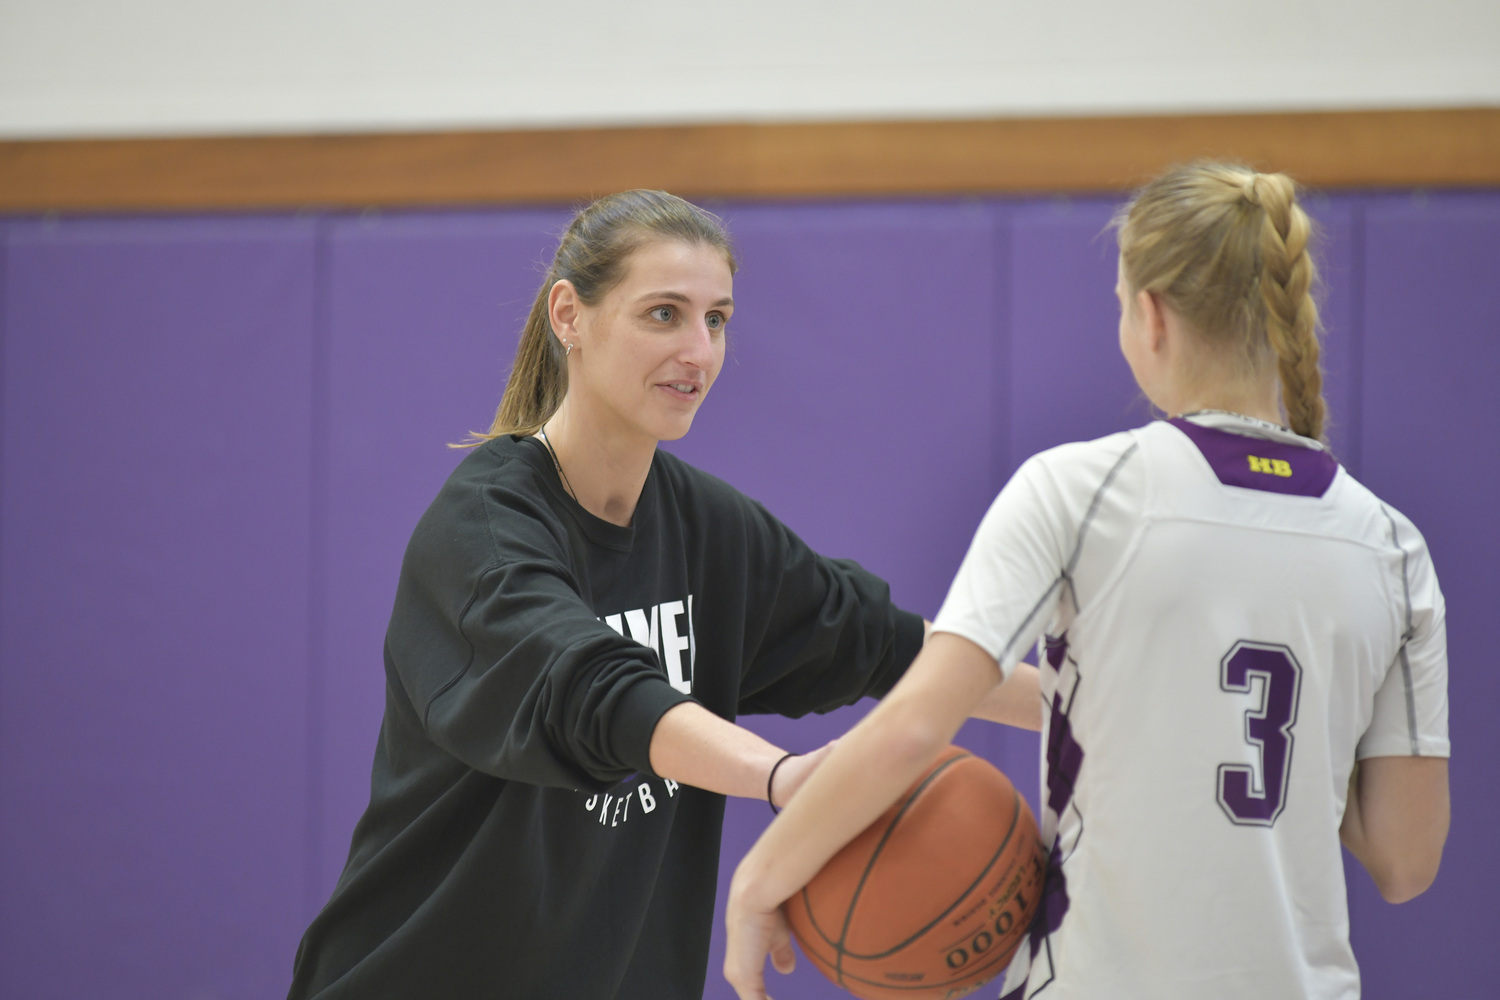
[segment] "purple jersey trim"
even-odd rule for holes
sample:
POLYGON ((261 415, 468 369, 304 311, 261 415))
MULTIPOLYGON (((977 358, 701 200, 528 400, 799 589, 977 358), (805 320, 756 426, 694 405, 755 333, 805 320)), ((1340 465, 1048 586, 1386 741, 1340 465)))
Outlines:
POLYGON ((1258 438, 1202 426, 1181 418, 1168 421, 1185 434, 1199 449, 1220 481, 1226 485, 1277 493, 1320 498, 1327 492, 1338 471, 1338 464, 1326 451, 1258 438))

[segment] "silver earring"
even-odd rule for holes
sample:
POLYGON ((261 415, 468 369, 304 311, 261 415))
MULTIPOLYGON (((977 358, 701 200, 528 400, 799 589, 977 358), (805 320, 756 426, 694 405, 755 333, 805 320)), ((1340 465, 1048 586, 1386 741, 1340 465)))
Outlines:
POLYGON ((570 342, 565 342, 565 358, 571 353, 573 346, 570 342))

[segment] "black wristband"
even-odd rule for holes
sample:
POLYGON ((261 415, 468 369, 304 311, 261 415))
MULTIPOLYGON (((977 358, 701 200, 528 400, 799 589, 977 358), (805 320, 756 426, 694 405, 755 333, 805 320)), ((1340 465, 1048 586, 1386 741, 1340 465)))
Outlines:
POLYGON ((767 801, 773 814, 779 814, 779 811, 772 800, 772 788, 775 776, 781 765, 791 758, 799 755, 799 754, 788 752, 781 757, 772 767, 769 774, 767 784, 767 801))

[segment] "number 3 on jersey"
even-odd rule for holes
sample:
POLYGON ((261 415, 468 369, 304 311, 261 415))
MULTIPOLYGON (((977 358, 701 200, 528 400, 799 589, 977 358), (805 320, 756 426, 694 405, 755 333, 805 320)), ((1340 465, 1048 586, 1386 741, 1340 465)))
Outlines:
POLYGON ((1245 741, 1259 750, 1260 767, 1236 763, 1221 763, 1218 768, 1217 800, 1233 824, 1271 827, 1285 806, 1293 749, 1292 727, 1296 723, 1302 668, 1289 648, 1284 646, 1239 640, 1221 660, 1220 685, 1225 692, 1250 695, 1258 683, 1261 690, 1260 705, 1245 711, 1245 741))

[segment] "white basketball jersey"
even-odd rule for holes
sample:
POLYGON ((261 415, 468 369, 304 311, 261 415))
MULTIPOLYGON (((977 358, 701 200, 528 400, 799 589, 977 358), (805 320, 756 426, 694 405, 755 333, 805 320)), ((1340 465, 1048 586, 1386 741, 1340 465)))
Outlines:
POLYGON ((1004 981, 1004 997, 1220 1000, 1231 998, 1356 998, 1360 979, 1350 946, 1339 832, 1352 764, 1367 756, 1448 756, 1444 604, 1424 542, 1412 524, 1353 479, 1316 443, 1269 424, 1230 414, 1204 413, 1042 453, 1024 463, 983 519, 934 626, 988 649, 1006 674, 1043 637, 1042 693, 1051 710, 1044 727, 1040 817, 1051 856, 1041 915, 1004 981))

